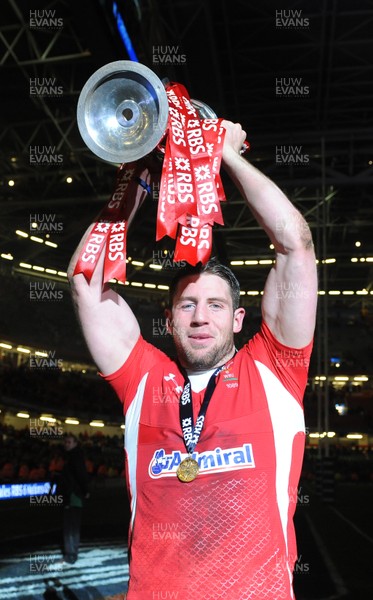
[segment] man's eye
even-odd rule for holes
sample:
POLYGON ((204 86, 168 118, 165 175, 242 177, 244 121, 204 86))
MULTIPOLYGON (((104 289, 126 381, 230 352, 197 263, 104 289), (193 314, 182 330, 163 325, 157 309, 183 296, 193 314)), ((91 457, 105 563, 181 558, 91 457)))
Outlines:
POLYGON ((189 309, 193 307, 193 304, 191 303, 187 303, 189 304, 185 304, 181 305, 181 308, 184 309, 189 309))
POLYGON ((210 306, 214 309, 218 309, 222 308, 222 305, 217 303, 212 303, 210 306))

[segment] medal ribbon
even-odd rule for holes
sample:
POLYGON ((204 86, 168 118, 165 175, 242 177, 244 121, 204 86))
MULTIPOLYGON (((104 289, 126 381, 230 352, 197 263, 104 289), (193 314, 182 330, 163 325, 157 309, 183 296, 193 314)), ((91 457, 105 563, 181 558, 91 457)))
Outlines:
POLYGON ((181 369, 185 378, 184 388, 180 400, 180 411, 179 409, 181 427, 185 446, 188 453, 192 455, 200 437, 203 427, 208 406, 217 384, 216 379, 219 372, 226 367, 222 366, 216 369, 210 378, 205 392, 203 400, 195 425, 194 426, 191 383, 184 369, 181 369))

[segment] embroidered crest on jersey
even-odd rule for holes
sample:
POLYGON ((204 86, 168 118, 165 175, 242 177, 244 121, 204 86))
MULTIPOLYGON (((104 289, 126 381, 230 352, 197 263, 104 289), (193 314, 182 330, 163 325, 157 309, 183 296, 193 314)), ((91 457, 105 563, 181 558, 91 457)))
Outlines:
MULTIPOLYGON (((201 475, 219 472, 232 471, 255 467, 254 457, 251 444, 244 444, 239 447, 224 449, 218 447, 213 450, 201 452, 194 452, 191 457, 197 461, 201 475)), ((179 465, 188 455, 179 451, 174 451, 167 455, 164 449, 160 449, 155 451, 149 466, 148 473, 151 478, 156 479, 163 477, 174 476, 179 465)))
POLYGON ((231 372, 228 367, 222 374, 224 384, 229 388, 233 388, 238 387, 238 377, 232 372, 231 372))

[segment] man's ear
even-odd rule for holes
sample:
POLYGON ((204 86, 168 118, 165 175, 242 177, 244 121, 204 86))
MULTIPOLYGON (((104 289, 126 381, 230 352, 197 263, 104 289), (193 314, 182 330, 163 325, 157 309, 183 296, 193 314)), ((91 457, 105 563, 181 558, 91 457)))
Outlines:
POLYGON ((171 310, 167 308, 164 312, 166 319, 166 325, 167 333, 171 335, 172 335, 172 314, 171 310))
POLYGON ((233 330, 234 333, 237 333, 241 331, 245 314, 245 310, 242 306, 234 311, 233 330))

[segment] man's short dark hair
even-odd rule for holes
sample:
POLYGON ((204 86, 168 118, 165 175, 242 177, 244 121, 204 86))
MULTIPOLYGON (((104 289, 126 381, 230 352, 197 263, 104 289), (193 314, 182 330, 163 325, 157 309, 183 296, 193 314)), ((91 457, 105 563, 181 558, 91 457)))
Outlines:
POLYGON ((220 263, 216 257, 212 257, 207 263, 203 264, 200 262, 195 266, 188 265, 188 266, 180 270, 171 282, 169 292, 169 298, 170 308, 172 308, 173 302, 179 282, 186 277, 197 274, 210 274, 219 276, 228 283, 230 289, 232 300, 233 310, 235 310, 239 307, 240 299, 240 284, 230 268, 220 263))

